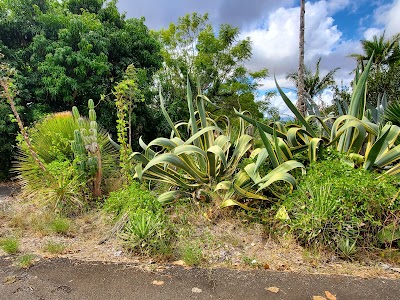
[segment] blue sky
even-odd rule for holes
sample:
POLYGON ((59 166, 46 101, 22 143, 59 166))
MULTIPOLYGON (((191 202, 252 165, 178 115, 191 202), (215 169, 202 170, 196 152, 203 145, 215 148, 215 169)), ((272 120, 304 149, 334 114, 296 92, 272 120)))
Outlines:
MULTIPOLYGON (((249 69, 256 70, 266 67, 270 70, 270 75, 275 74, 281 87, 293 88, 293 84, 285 79, 285 75, 289 72, 297 69, 299 24, 299 0, 169 0, 149 0, 145 1, 129 0, 119 0, 118 4, 120 11, 127 11, 127 17, 145 17, 147 27, 155 30, 165 27, 187 13, 196 12, 202 14, 209 13, 210 20, 216 28, 223 23, 228 23, 241 28, 241 38, 249 37, 252 41, 253 57, 245 64, 249 69)), ((347 56, 353 53, 362 53, 360 39, 370 39, 375 34, 381 34, 385 30, 387 38, 400 31, 400 0, 314 0, 306 2, 306 9, 305 60, 307 65, 313 67, 318 59, 322 57, 321 66, 322 75, 326 72, 337 67, 342 68, 337 72, 336 81, 349 85, 353 75, 348 74, 355 68, 355 60, 347 56)), ((275 85, 272 76, 262 82, 261 91, 273 89, 275 85)), ((282 114, 289 114, 288 110, 278 96, 273 101, 282 114)), ((332 97, 331 91, 326 91, 320 99, 328 103, 332 97)), ((294 102, 296 99, 295 91, 289 91, 288 95, 294 102)))

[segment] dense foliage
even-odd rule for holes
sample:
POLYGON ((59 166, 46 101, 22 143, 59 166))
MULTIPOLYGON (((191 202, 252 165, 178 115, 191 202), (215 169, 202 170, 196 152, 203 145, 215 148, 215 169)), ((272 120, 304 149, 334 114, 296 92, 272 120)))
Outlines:
MULTIPOLYGON (((100 101, 101 94, 111 94, 113 83, 122 79, 123 73, 129 64, 134 64, 138 68, 142 69, 144 78, 142 86, 148 104, 152 99, 148 88, 153 74, 161 65, 160 44, 151 36, 147 27, 143 24, 144 20, 128 19, 118 12, 115 1, 95 0, 91 1, 75 0, 58 1, 54 0, 26 0, 6 1, 1 0, 0 5, 0 52, 4 54, 7 62, 18 71, 15 81, 18 91, 18 96, 15 100, 24 122, 28 124, 51 112, 70 110, 74 105, 81 109, 85 108, 88 99, 94 99, 99 121, 109 132, 115 132, 116 109, 113 101, 100 101)), ((7 173, 16 131, 9 116, 11 112, 6 105, 1 104, 0 109, 1 120, 0 133, 2 156, 1 173, 7 173)), ((139 118, 133 120, 133 125, 156 122, 153 112, 143 102, 138 109, 139 118)), ((153 136, 156 132, 143 129, 144 134, 153 136)))
POLYGON ((389 245, 394 241, 380 239, 379 234, 385 228, 396 223, 400 208, 400 201, 396 195, 398 190, 393 183, 393 178, 387 177, 377 180, 375 175, 362 169, 355 169, 348 163, 342 160, 336 159, 313 163, 307 170, 307 175, 300 180, 299 187, 294 193, 286 198, 285 204, 290 216, 289 225, 300 242, 307 245, 327 247, 345 256, 352 256, 360 248, 374 248, 385 242, 389 245))
POLYGON ((176 24, 171 23, 169 27, 158 32, 158 36, 163 45, 162 54, 164 58, 164 67, 157 74, 168 109, 173 121, 185 120, 189 117, 185 108, 186 88, 186 78, 188 78, 193 91, 197 91, 198 83, 201 92, 213 102, 215 106, 209 106, 208 110, 219 115, 233 115, 232 107, 243 110, 249 110, 253 117, 260 118, 264 117, 260 111, 260 103, 255 102, 255 94, 260 80, 268 75, 267 69, 263 69, 256 72, 252 72, 244 67, 244 62, 250 58, 252 53, 251 42, 249 38, 238 40, 240 30, 227 24, 222 24, 217 33, 208 21, 208 15, 200 15, 193 13, 180 18, 176 24))

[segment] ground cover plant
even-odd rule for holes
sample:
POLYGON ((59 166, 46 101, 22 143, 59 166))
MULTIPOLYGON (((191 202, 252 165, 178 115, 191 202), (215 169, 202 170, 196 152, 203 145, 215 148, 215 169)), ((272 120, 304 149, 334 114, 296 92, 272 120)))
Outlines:
MULTIPOLYGON (((143 108, 156 89, 150 90, 146 70, 139 61, 126 58, 118 66, 113 89, 114 78, 105 80, 101 75, 109 66, 105 56, 98 54, 98 80, 108 86, 96 86, 97 93, 107 90, 111 93, 87 99, 93 92, 73 96, 76 89, 70 92, 60 107, 71 111, 43 114, 26 130, 19 115, 17 88, 21 88, 21 75, 2 63, 2 92, 11 107, 22 133, 18 138, 19 151, 15 170, 23 184, 22 195, 27 202, 33 201, 30 214, 11 217, 12 232, 5 230, 3 236, 26 230, 40 237, 49 236, 60 242, 42 244, 42 251, 63 255, 64 241, 95 227, 83 221, 85 214, 100 215, 106 224, 97 244, 105 244, 116 238, 122 250, 113 251, 117 257, 121 252, 164 260, 177 260, 191 266, 205 266, 209 264, 242 265, 253 268, 269 268, 270 262, 259 253, 267 252, 267 241, 291 242, 299 252, 305 247, 309 257, 324 252, 350 260, 362 259, 365 253, 379 254, 389 250, 399 257, 400 231, 399 175, 400 171, 400 128, 396 121, 399 106, 394 102, 389 104, 385 96, 380 97, 375 108, 366 102, 367 84, 373 64, 373 55, 361 70, 356 69, 353 89, 348 103, 343 100, 335 110, 338 114, 324 116, 311 99, 306 117, 299 111, 276 82, 278 92, 296 119, 290 122, 262 120, 252 92, 257 88, 257 80, 266 76, 266 69, 252 74, 239 64, 251 53, 249 40, 234 45, 239 30, 223 25, 220 31, 225 37, 216 37, 206 22, 207 18, 193 14, 182 19, 178 32, 172 27, 155 35, 162 39, 171 39, 164 52, 167 68, 159 72, 155 80, 162 88, 152 104, 143 108), (168 50, 174 52, 176 39, 184 44, 191 39, 179 30, 196 28, 198 21, 202 32, 197 56, 188 57, 196 62, 195 72, 189 72, 184 62, 175 63, 168 50), (219 75, 219 60, 227 49, 233 59, 225 72, 237 77, 225 80, 203 77, 219 75), (157 126, 151 122, 139 122, 141 112, 159 107, 165 120, 157 126), (111 122, 117 134, 117 143, 112 140, 110 134, 101 127, 100 120, 111 122), (207 40, 215 46, 215 64, 205 55, 207 40), (116 115, 104 120, 104 108, 112 105, 116 115), (165 92, 169 95, 180 95, 180 99, 164 99, 165 92), (253 115, 242 109, 247 100, 253 115), (146 130, 155 131, 137 139, 146 130), (197 91, 194 77, 199 74, 197 91), (79 219, 85 226, 75 225, 79 219), (167 78, 175 78, 170 81, 158 82, 167 78)), ((66 21, 71 18, 88 29, 106 26, 96 16, 103 8, 92 14, 82 10, 80 14, 72 13, 69 7, 62 25, 64 35, 71 25, 66 21)), ((46 91, 51 95, 65 94, 53 79, 45 76, 47 81, 37 80, 42 90, 35 93, 43 96, 46 91)), ((8 254, 15 254, 19 248, 18 240, 5 238, 0 239, 1 248, 8 254)), ((48 75, 50 70, 55 70, 50 55, 43 61, 37 62, 37 73, 48 75)), ((52 49, 54 37, 39 36, 32 40, 35 51, 48 39, 50 53, 62 51, 52 49)), ((85 58, 97 41, 83 41, 75 51, 85 58)), ((112 18, 106 14, 103 18, 121 22, 118 28, 142 26, 137 22, 126 22, 119 15, 112 18)), ((78 65, 74 71, 79 78, 88 75, 78 65)), ((69 72, 59 75, 69 82, 69 72)), ((103 9, 112 9, 115 3, 111 2, 103 9)), ((27 256, 25 266, 34 258, 27 256)), ((153 36, 147 41, 151 44, 155 41, 153 36)), ((154 61, 150 65, 162 63, 154 61)))
POLYGON ((351 257, 359 251, 369 250, 383 246, 389 246, 399 247, 395 238, 383 240, 379 234, 386 228, 397 226, 400 206, 400 201, 397 194, 399 188, 393 179, 386 177, 376 180, 376 175, 362 169, 355 169, 348 163, 337 159, 314 162, 307 170, 307 175, 301 179, 297 190, 286 198, 284 204, 290 217, 288 224, 294 234, 303 245, 326 247, 346 257, 351 257))

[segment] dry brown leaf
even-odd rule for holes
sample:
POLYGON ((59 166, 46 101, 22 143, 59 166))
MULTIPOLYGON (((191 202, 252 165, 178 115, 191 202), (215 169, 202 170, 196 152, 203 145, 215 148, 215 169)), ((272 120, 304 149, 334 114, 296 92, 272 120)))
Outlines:
POLYGON ((325 291, 325 294, 328 300, 337 300, 336 296, 329 292, 330 291, 325 291))
POLYGON ((193 287, 191 291, 194 293, 201 293, 202 291, 202 289, 195 287, 193 287))
POLYGON ((159 286, 164 285, 164 281, 159 281, 155 280, 151 283, 154 285, 155 285, 159 286))
POLYGON ((270 267, 268 263, 264 263, 263 267, 265 268, 263 269, 270 269, 270 267))
POLYGON ((185 262, 182 260, 178 260, 171 263, 174 265, 183 266, 185 266, 185 262))
POLYGON ((277 287, 268 287, 270 288, 265 288, 265 290, 273 293, 278 293, 280 289, 277 287))
POLYGON ((313 296, 313 300, 327 300, 325 297, 319 296, 313 296))

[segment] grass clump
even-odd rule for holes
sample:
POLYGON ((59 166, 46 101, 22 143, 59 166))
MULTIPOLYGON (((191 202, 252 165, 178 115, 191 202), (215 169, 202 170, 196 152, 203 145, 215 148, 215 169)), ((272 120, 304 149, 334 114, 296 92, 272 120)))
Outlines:
POLYGON ((135 182, 128 187, 112 193, 105 202, 104 207, 105 211, 110 212, 115 214, 115 219, 119 221, 122 217, 126 219, 125 226, 123 227, 119 236, 124 242, 126 248, 133 252, 146 255, 152 255, 157 257, 164 258, 172 255, 172 248, 170 243, 172 239, 173 235, 172 227, 161 205, 153 195, 149 191, 142 189, 138 183, 135 182))
POLYGON ((19 242, 17 238, 13 237, 7 237, 0 240, 0 246, 4 252, 5 252, 8 254, 16 254, 18 251, 19 253, 19 242))
POLYGON ((284 204, 289 213, 290 219, 288 223, 295 236, 302 244, 314 247, 323 247, 333 250, 342 256, 348 258, 354 257, 360 248, 370 249, 381 246, 382 242, 378 239, 379 233, 386 227, 396 222, 396 216, 400 211, 400 202, 396 196, 398 188, 394 183, 392 178, 376 178, 377 174, 360 169, 355 169, 340 160, 327 160, 310 165, 306 176, 302 178, 297 190, 291 195, 286 197, 284 204))
POLYGON ((201 246, 197 243, 187 243, 185 244, 184 244, 181 250, 181 254, 182 258, 186 265, 191 266, 199 266, 203 259, 203 251, 201 246))
POLYGON ((60 254, 64 251, 66 247, 65 244, 56 242, 54 241, 48 241, 42 248, 43 251, 53 254, 60 254))
POLYGON ((17 259, 16 264, 18 267, 26 269, 31 267, 34 263, 35 260, 35 256, 32 254, 25 254, 23 255, 22 255, 17 259))
POLYGON ((69 232, 71 225, 71 223, 69 219, 64 217, 58 216, 48 224, 50 231, 54 233, 59 234, 65 235, 69 232))

